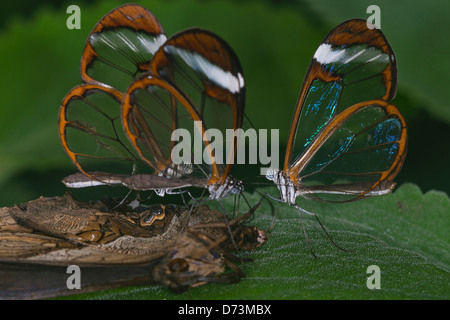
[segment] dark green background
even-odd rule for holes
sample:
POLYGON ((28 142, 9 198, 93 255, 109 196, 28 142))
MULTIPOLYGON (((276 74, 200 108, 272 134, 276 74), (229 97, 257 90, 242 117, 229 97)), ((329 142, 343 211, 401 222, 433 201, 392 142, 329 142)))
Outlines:
MULTIPOLYGON (((408 155, 397 182, 414 182, 425 192, 432 189, 450 192, 450 141, 450 91, 448 87, 450 68, 448 61, 450 54, 448 23, 450 3, 442 1, 339 1, 339 5, 332 1, 251 1, 150 0, 138 2, 157 15, 168 36, 189 27, 197 26, 208 29, 223 37, 234 49, 239 57, 245 73, 247 89, 246 112, 257 128, 280 128, 281 145, 285 141, 299 91, 308 65, 319 43, 331 28, 344 20, 356 17, 367 18, 366 7, 377 3, 381 9, 381 27, 397 55, 399 76, 399 90, 394 102, 406 117, 409 130, 408 155)), ((42 195, 47 196, 60 195, 67 190, 59 181, 75 170, 59 143, 57 128, 57 115, 60 102, 69 89, 80 83, 79 64, 86 37, 95 24, 107 11, 123 3, 119 1, 12 1, 3 6, 2 29, 0 40, 0 207, 30 200, 42 195), (66 29, 66 9, 69 4, 78 4, 81 9, 81 30, 66 29)), ((241 177, 258 175, 257 167, 245 168, 236 165, 234 175, 241 177)), ((110 193, 110 189, 97 188, 95 196, 92 190, 77 192, 87 198, 110 193)), ((124 190, 114 189, 113 193, 124 194, 124 190)))

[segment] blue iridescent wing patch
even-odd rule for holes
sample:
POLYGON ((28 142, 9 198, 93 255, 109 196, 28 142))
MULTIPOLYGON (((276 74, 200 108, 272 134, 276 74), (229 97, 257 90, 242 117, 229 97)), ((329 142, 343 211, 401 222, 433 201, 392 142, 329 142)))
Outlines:
POLYGON ((395 186, 392 180, 396 175, 391 175, 401 163, 406 150, 406 125, 398 109, 393 105, 383 100, 373 100, 356 104, 334 118, 311 144, 305 158, 298 164, 302 166, 297 168, 300 172, 297 179, 300 184, 305 187, 305 196, 330 201, 346 201, 365 196, 387 193, 395 186))

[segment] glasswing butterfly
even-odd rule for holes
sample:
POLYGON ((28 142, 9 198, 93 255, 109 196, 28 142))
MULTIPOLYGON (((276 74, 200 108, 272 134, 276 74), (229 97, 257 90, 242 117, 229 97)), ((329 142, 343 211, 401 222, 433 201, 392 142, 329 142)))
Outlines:
POLYGON ((281 199, 272 198, 281 202, 285 202, 298 209, 300 216, 302 212, 317 216, 313 213, 301 208, 296 202, 297 197, 333 202, 347 202, 390 192, 395 186, 393 180, 400 170, 406 155, 407 133, 405 120, 396 106, 390 103, 396 94, 397 82, 397 72, 395 55, 384 35, 379 29, 368 27, 368 23, 361 19, 352 19, 342 23, 332 30, 319 45, 309 66, 296 106, 289 133, 283 168, 267 170, 266 178, 273 181, 280 191, 281 199))
MULTIPOLYGON (((226 42, 211 32, 196 28, 180 32, 167 39, 162 27, 154 15, 146 9, 136 4, 127 4, 112 10, 100 20, 89 35, 81 60, 81 76, 83 84, 75 87, 64 97, 59 114, 59 134, 64 149, 80 172, 65 178, 63 182, 69 187, 78 188, 99 185, 122 185, 134 190, 153 190, 160 195, 188 187, 208 188, 210 199, 219 199, 231 193, 243 192, 242 182, 234 180, 230 175, 237 143, 222 151, 227 160, 225 164, 217 160, 218 148, 214 148, 205 134, 212 127, 224 133, 228 129, 237 129, 242 126, 244 110, 245 89, 243 73, 237 56, 226 42), (188 161, 176 161, 172 156, 176 143, 171 139, 175 129, 186 129, 192 136, 199 135, 202 147, 194 146, 194 141, 182 141, 191 147, 191 153, 182 157, 188 161), (205 163, 193 162, 200 152, 209 160, 205 163)), ((231 140, 237 141, 237 135, 232 135, 231 140)))

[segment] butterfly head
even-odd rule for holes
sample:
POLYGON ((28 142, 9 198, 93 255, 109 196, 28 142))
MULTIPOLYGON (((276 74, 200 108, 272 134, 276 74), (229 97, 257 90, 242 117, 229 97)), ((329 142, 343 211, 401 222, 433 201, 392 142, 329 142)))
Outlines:
POLYGON ((239 180, 235 180, 231 179, 230 188, 231 188, 230 192, 233 194, 238 194, 243 192, 244 191, 244 187, 243 182, 239 180))
POLYGON ((278 185, 278 183, 280 176, 281 172, 279 169, 275 168, 268 168, 266 172, 266 178, 269 180, 274 181, 274 183, 278 185))

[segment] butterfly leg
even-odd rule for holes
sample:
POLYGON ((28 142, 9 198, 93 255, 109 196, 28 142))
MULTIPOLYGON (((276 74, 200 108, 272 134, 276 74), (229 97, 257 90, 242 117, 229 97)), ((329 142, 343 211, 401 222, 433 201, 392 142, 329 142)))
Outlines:
POLYGON ((293 204, 292 206, 296 208, 298 211, 302 227, 309 249, 314 258, 317 259, 317 257, 314 252, 313 250, 307 234, 303 220, 302 212, 308 213, 309 214, 313 214, 301 208, 297 205, 293 204))
POLYGON ((180 194, 184 205, 187 207, 188 207, 188 205, 186 201, 183 193, 180 194))
POLYGON ((133 190, 130 189, 129 191, 121 201, 115 206, 114 206, 113 210, 114 210, 121 206, 125 201, 131 193, 133 190))
MULTIPOLYGON (((249 209, 249 210, 253 212, 254 208, 249 202, 242 192, 239 193, 234 195, 234 207, 233 211, 234 211, 233 219, 237 219, 238 217, 240 207, 241 197, 243 198, 249 209)), ((261 201, 259 201, 259 203, 257 205, 258 207, 261 201)), ((261 200, 265 197, 263 195, 263 197, 261 200)))
POLYGON ((193 197, 189 191, 190 190, 178 190, 180 191, 167 190, 166 193, 172 195, 181 195, 182 200, 184 205, 187 207, 189 207, 184 196, 185 192, 191 199, 191 200, 195 201, 194 197, 193 197))
MULTIPOLYGON (((278 205, 277 205, 274 217, 272 221, 269 233, 269 235, 272 231, 277 217, 279 205, 281 202, 285 202, 281 199, 279 199, 273 196, 266 192, 267 193, 264 193, 263 197, 267 196, 269 198, 275 201, 277 201, 278 205)), ((273 206, 272 209, 273 211, 273 206)))
POLYGON ((185 191, 180 193, 181 196, 184 204, 187 207, 185 208, 189 208, 189 211, 187 215, 184 223, 180 231, 180 233, 184 231, 186 227, 189 223, 190 216, 196 206, 202 202, 206 201, 207 200, 203 200, 203 198, 205 191, 203 191, 201 196, 200 199, 200 200, 195 199, 193 195, 187 190, 185 191), (183 195, 185 193, 190 197, 192 201, 192 205, 190 207, 189 205, 186 201, 183 195))
POLYGON ((337 243, 333 240, 331 236, 327 231, 319 219, 317 215, 313 213, 314 216, 318 222, 321 227, 324 231, 328 238, 335 247, 344 252, 350 252, 352 253, 353 251, 345 249, 337 245, 337 243))
POLYGON ((275 214, 270 227, 269 233, 270 235, 272 231, 277 217, 279 207, 280 203, 279 201, 277 204, 277 206, 275 212, 275 214))
POLYGON ((235 195, 234 196, 234 210, 233 219, 236 219, 238 215, 238 213, 240 202, 240 193, 239 196, 235 195))
POLYGON ((264 196, 266 196, 275 201, 280 202, 285 202, 281 199, 279 199, 273 196, 266 192, 265 194, 264 192, 264 196))
MULTIPOLYGON (((299 211, 304 212, 315 217, 322 229, 325 233, 332 244, 337 248, 342 251, 347 252, 352 252, 352 251, 345 249, 337 245, 337 243, 333 240, 331 236, 323 225, 318 217, 315 213, 311 212, 299 207, 300 206, 295 205, 295 206, 299 211)), ((303 226, 303 221, 302 224, 303 226)))
MULTIPOLYGON (((239 250, 238 247, 235 242, 233 234, 231 229, 226 211, 224 206, 220 199, 217 199, 218 202, 221 208, 222 213, 227 227, 228 232, 231 238, 231 243, 232 241, 233 246, 239 254, 239 250)), ((240 256, 239 257, 240 259, 240 256)))

